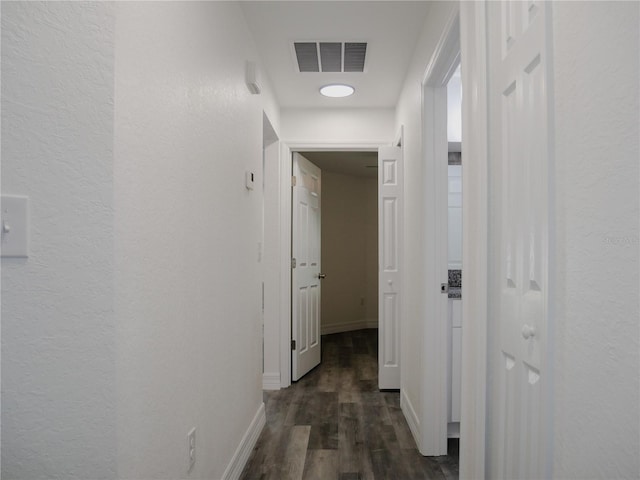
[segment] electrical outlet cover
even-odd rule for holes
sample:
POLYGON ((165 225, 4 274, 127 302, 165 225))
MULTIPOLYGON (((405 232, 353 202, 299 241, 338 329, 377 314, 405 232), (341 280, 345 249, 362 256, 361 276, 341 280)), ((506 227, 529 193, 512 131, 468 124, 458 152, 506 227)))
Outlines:
POLYGON ((196 459, 196 429, 194 426, 189 432, 187 436, 188 458, 188 463, 187 472, 191 471, 195 463, 196 459))

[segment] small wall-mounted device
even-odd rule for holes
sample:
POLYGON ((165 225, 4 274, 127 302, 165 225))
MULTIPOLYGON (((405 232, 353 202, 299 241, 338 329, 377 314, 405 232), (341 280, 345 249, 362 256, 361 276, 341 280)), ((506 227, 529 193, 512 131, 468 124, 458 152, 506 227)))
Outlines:
POLYGON ((246 62, 245 79, 247 87, 252 94, 261 94, 261 84, 260 79, 259 70, 255 62, 249 61, 246 62))
POLYGON ((1 207, 2 207, 0 223, 1 243, 0 249, 2 257, 28 257, 29 229, 28 230, 29 220, 29 200, 27 196, 1 195, 1 207))
POLYGON ((245 175, 245 179, 246 183, 245 184, 247 189, 249 190, 253 190, 254 188, 255 179, 255 175, 253 172, 247 171, 245 175))

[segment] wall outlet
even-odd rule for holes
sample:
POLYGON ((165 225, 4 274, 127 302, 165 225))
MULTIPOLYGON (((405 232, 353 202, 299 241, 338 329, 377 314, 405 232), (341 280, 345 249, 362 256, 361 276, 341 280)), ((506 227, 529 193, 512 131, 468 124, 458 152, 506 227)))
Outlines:
POLYGON ((191 471, 195 463, 196 459, 196 429, 194 426, 189 432, 187 436, 188 446, 188 465, 187 472, 191 471))

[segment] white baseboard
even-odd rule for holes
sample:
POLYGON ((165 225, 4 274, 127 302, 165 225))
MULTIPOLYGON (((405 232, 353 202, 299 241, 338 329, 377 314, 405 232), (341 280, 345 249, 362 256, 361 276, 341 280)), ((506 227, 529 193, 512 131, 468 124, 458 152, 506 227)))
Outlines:
POLYGON ((281 385, 280 374, 279 372, 264 372, 262 379, 262 390, 277 390, 281 389, 281 385))
POLYGON ((400 395, 400 403, 401 409, 403 413, 408 424, 417 446, 418 450, 420 449, 420 422, 418 418, 411 402, 409 398, 406 394, 405 390, 401 390, 400 395))
POLYGON ((222 477, 222 480, 235 480, 239 479, 253 449, 266 422, 265 409, 264 403, 261 403, 248 429, 245 433, 222 477))
POLYGON ((336 333, 340 333, 350 331, 373 328, 378 328, 378 319, 376 318, 374 319, 362 319, 357 321, 344 323, 329 324, 325 324, 321 325, 321 334, 323 335, 336 333))

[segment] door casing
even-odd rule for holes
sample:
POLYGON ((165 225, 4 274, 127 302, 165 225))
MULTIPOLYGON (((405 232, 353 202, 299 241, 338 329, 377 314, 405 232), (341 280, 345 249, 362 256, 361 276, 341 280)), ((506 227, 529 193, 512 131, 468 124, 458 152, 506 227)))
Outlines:
POLYGON ((464 277, 465 289, 462 301, 464 333, 462 340, 461 425, 461 446, 459 464, 460 478, 485 478, 486 392, 487 377, 488 263, 488 123, 487 93, 486 8, 484 2, 462 2, 460 6, 460 31, 462 86, 463 92, 475 93, 463 95, 462 108, 462 143, 467 152, 472 152, 473 160, 465 163, 463 181, 463 244, 464 277))
POLYGON ((421 392, 422 392, 419 449, 423 455, 438 456, 447 454, 447 363, 448 347, 447 324, 448 296, 441 293, 440 285, 448 282, 447 192, 448 154, 447 127, 447 84, 460 62, 460 45, 459 12, 457 7, 452 13, 423 76, 422 87, 422 125, 423 185, 425 213, 424 226, 425 250, 425 296, 421 362, 423 366, 421 392))
POLYGON ((281 187, 280 198, 280 236, 281 240, 280 257, 280 290, 281 294, 280 305, 280 387, 285 388, 291 385, 291 313, 291 213, 292 209, 291 190, 292 153, 306 151, 362 151, 377 152, 379 147, 389 144, 384 142, 366 143, 292 143, 282 142, 280 156, 281 187))

